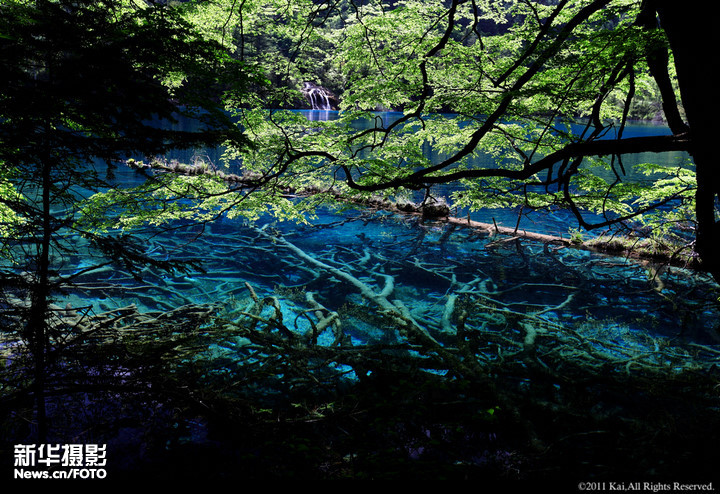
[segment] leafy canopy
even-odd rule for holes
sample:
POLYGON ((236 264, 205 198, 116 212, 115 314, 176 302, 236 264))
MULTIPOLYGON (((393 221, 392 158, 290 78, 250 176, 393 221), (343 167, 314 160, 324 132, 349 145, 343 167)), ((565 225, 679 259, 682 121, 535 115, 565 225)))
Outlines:
MULTIPOLYGON (((225 110, 227 104, 242 105, 249 86, 264 83, 258 72, 232 57, 224 47, 200 34, 176 9, 155 3, 124 1, 15 0, 0 4, 0 104, 0 216, 5 256, 16 261, 2 276, 27 284, 13 273, 24 263, 28 271, 47 270, 48 262, 62 262, 63 256, 53 257, 49 254, 74 252, 77 248, 74 234, 84 236, 104 253, 108 243, 88 228, 96 221, 104 221, 117 204, 83 209, 97 215, 76 223, 79 203, 92 194, 113 191, 115 162, 133 155, 158 155, 174 149, 188 149, 225 144, 240 148, 251 144, 225 110)), ((146 188, 123 190, 123 202, 142 201, 146 188)), ((122 258, 122 249, 113 253, 115 260, 122 258)), ((37 282, 45 286, 49 281, 40 277, 37 282)), ((52 283, 63 283, 57 277, 52 283)))
MULTIPOLYGON (((235 26, 236 46, 244 58, 262 66, 267 53, 247 49, 254 38, 249 26, 266 26, 289 76, 277 91, 297 89, 298 81, 317 79, 317 72, 303 63, 314 59, 307 47, 330 43, 320 66, 330 68, 342 88, 341 110, 336 121, 308 122, 293 112, 271 109, 282 100, 270 94, 263 109, 236 108, 237 117, 257 145, 255 149, 228 150, 227 160, 239 160, 264 186, 278 190, 323 190, 364 197, 374 194, 400 196, 410 191, 424 191, 426 199, 436 184, 455 183, 462 189, 451 197, 456 205, 473 209, 520 204, 532 208, 562 206, 570 208, 587 229, 629 219, 639 219, 642 214, 674 200, 684 212, 690 209, 693 185, 688 168, 659 170, 641 162, 635 171, 625 169, 624 153, 676 149, 684 145, 662 135, 653 140, 622 141, 625 122, 631 117, 659 111, 657 83, 648 65, 649 53, 668 49, 663 31, 640 24, 642 2, 629 0, 561 1, 546 5, 538 2, 454 1, 406 1, 342 2, 318 5, 299 3, 293 6, 249 3, 233 13, 244 22, 235 26), (585 220, 584 211, 597 213, 605 219, 594 225, 585 220), (388 109, 401 112, 396 120, 373 111, 388 109), (629 175, 639 175, 653 169, 639 184, 628 181, 629 175), (281 20, 275 30, 260 20, 281 20), (433 149, 437 158, 427 159, 426 149, 433 149), (356 125, 358 121, 371 121, 370 128, 356 125), (317 23, 320 11, 326 23, 317 23)), ((222 32, 229 32, 232 21, 228 16, 222 32)))
MULTIPOLYGON (((234 51, 235 58, 264 72, 273 85, 257 90, 253 106, 231 104, 229 108, 255 146, 226 146, 225 164, 242 163, 244 187, 226 187, 227 197, 208 181, 214 207, 253 219, 264 210, 279 213, 283 219, 300 219, 320 203, 333 204, 339 195, 363 198, 377 194, 398 198, 421 193, 420 200, 430 199, 437 184, 452 183, 460 188, 449 198, 455 205, 473 210, 491 207, 522 206, 526 208, 568 207, 586 229, 595 228, 631 219, 648 221, 662 217, 661 213, 645 214, 671 203, 685 220, 692 220, 693 169, 679 163, 677 169, 661 169, 642 162, 629 171, 622 156, 630 152, 681 149, 685 144, 663 135, 654 140, 623 140, 624 123, 632 116, 647 116, 660 111, 657 81, 649 66, 650 54, 668 50, 664 33, 639 21, 644 5, 638 0, 561 1, 557 2, 429 1, 410 0, 397 2, 186 2, 181 8, 187 20, 209 37, 234 51), (298 104, 303 81, 323 81, 341 94, 338 119, 326 122, 309 121, 296 112, 277 109, 298 104), (300 191, 316 194, 310 199, 287 201, 283 196, 300 191), (399 110, 399 119, 388 119, 374 110, 399 110), (588 222, 586 212, 598 215, 600 221, 588 222), (629 175, 645 177, 640 182, 628 181, 629 175), (370 128, 357 125, 358 121, 371 122, 370 128)), ((165 207, 157 218, 187 217, 189 213, 178 206, 175 216, 165 207)), ((212 204, 200 199, 196 203, 205 211, 212 204)), ((147 202, 149 211, 163 206, 147 202)), ((665 68, 672 80, 672 64, 665 68)))

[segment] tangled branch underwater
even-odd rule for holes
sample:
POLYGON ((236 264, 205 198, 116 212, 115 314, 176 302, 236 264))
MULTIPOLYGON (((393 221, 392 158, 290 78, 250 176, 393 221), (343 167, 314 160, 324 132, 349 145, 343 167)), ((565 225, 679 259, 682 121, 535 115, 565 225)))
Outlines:
MULTIPOLYGON (((338 437, 325 433, 315 444, 327 464, 306 466, 301 475, 339 477, 406 467, 387 467, 390 449, 417 467, 429 463, 464 472, 487 471, 518 478, 557 473, 578 461, 591 472, 616 472, 625 449, 634 460, 622 467, 662 475, 682 454, 697 467, 708 463, 699 436, 709 448, 717 422, 720 349, 708 328, 715 316, 712 286, 691 272, 669 267, 660 275, 638 262, 552 246, 381 212, 351 212, 340 219, 336 217, 307 226, 211 224, 203 236, 193 227, 166 239, 147 238, 147 251, 158 257, 202 261, 203 272, 171 275, 147 270, 139 277, 117 270, 90 271, 77 277, 63 300, 69 305, 56 310, 52 391, 59 416, 78 412, 66 397, 105 396, 105 408, 123 394, 146 397, 135 402, 147 415, 149 402, 185 424, 187 437, 175 430, 176 443, 194 442, 186 429, 196 416, 213 417, 229 437, 271 427, 328 424, 338 437), (367 450, 358 446, 360 425, 384 407, 393 425, 378 426, 386 436, 367 450)), ((21 342, 3 343, 3 393, 12 402, 23 395, 21 342)), ((17 433, 12 422, 24 413, 13 413, 5 425, 17 433)))

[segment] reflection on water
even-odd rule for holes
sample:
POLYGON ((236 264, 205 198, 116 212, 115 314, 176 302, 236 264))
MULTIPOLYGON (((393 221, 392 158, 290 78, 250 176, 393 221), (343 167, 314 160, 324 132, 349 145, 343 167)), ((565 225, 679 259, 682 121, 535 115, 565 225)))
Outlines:
POLYGON ((339 111, 327 110, 299 110, 299 112, 306 116, 307 119, 311 121, 329 121, 336 120, 339 115, 339 111))

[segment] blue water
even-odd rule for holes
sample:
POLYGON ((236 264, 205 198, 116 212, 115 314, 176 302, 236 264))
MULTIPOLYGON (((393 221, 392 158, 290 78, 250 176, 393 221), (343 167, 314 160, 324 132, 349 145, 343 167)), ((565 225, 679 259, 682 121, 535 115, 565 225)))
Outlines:
MULTIPOLYGON (((384 274, 393 277, 395 289, 392 296, 420 316, 433 335, 441 340, 445 336, 439 324, 449 295, 477 301, 476 311, 485 306, 502 307, 525 315, 546 310, 539 318, 573 327, 591 322, 680 340, 714 344, 713 332, 717 314, 711 304, 715 285, 697 274, 673 267, 661 275, 663 289, 646 266, 626 259, 609 257, 575 249, 547 250, 543 245, 529 241, 505 242, 461 227, 449 232, 448 225, 421 222, 418 218, 355 210, 342 213, 324 212, 310 225, 272 223, 269 230, 319 261, 346 272, 380 292, 385 284, 384 274), (562 305, 571 294, 572 302, 562 305)), ((300 302, 283 298, 288 291, 317 293, 316 297, 328 310, 378 312, 373 303, 360 295, 356 286, 307 262, 260 233, 258 227, 224 219, 204 227, 189 225, 166 234, 145 237, 146 251, 161 259, 201 260, 204 271, 170 274, 146 270, 140 282, 121 270, 88 274, 77 280, 90 288, 77 290, 66 300, 78 307, 91 302, 96 313, 134 304, 145 310, 168 310, 186 304, 218 303, 232 311, 247 302, 249 293, 246 282, 261 296, 280 295, 286 315, 283 320, 291 321, 308 308, 300 302)), ((378 334, 392 329, 371 327, 357 320, 345 324, 359 344, 387 338, 378 334)), ((479 315, 469 319, 480 327, 486 321, 479 315)), ((297 331, 306 332, 309 326, 301 319, 297 331)))
MULTIPOLYGON (((176 224, 169 232, 137 232, 146 252, 161 260, 178 259, 201 261, 202 270, 172 273, 145 270, 140 281, 121 269, 87 273, 78 279, 80 286, 67 293, 62 302, 78 307, 91 306, 94 314, 134 304, 142 311, 168 311, 187 304, 217 304, 219 314, 232 320, 251 302, 251 288, 260 297, 277 297, 287 329, 302 335, 310 332, 308 293, 329 312, 337 312, 345 335, 355 344, 401 342, 404 336, 382 315, 384 310, 362 293, 355 281, 380 294, 393 282, 386 299, 405 311, 440 344, 454 344, 458 315, 466 311, 465 330, 503 332, 513 338, 528 324, 550 328, 545 337, 552 338, 565 331, 621 352, 652 352, 661 340, 670 345, 717 345, 717 286, 702 275, 677 268, 666 268, 658 274, 651 265, 570 248, 558 249, 527 240, 514 240, 444 224, 421 221, 418 217, 355 209, 341 212, 322 210, 311 224, 278 223, 269 217, 252 226, 237 220, 220 219, 208 225, 176 224), (456 311, 444 319, 449 301, 456 300, 456 311)), ((521 228, 549 234, 566 234, 573 224, 571 214, 558 210, 522 218, 521 228)), ((517 211, 492 210, 474 213, 474 219, 513 227, 517 221, 517 211)), ((120 166, 116 178, 127 185, 138 180, 139 174, 120 166)), ((320 345, 334 345, 335 337, 330 328, 317 338, 320 345)), ((88 264, 81 257, 66 260, 75 271, 88 264)), ((639 126, 633 132, 647 132, 659 129, 639 126)), ((228 343, 217 342, 221 352, 228 343)))

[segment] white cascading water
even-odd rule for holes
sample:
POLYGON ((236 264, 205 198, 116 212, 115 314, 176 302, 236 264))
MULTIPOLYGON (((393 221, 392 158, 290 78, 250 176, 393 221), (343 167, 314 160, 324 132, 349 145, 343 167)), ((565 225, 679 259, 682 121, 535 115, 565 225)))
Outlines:
POLYGON ((333 110, 327 91, 323 88, 308 82, 305 82, 303 91, 308 99, 313 110, 333 110))

